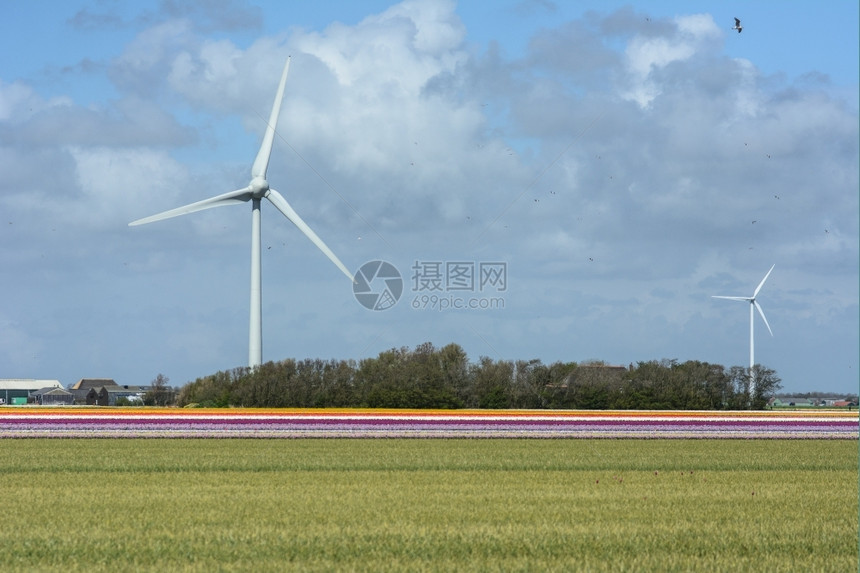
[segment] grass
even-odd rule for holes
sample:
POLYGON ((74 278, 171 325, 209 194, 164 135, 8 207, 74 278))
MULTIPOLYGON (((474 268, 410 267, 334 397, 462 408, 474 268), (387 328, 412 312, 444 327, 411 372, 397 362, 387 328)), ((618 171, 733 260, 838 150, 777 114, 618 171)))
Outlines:
POLYGON ((122 571, 453 571, 856 571, 858 567, 858 449, 856 441, 615 440, 10 440, 0 441, 0 482, 5 516, 0 522, 0 551, 3 570, 122 571))

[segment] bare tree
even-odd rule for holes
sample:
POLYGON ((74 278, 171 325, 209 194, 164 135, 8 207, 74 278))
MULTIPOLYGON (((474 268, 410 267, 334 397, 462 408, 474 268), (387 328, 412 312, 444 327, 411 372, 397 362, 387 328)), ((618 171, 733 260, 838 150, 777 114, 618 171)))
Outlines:
POLYGON ((160 373, 150 382, 150 389, 144 394, 144 403, 147 405, 165 406, 172 405, 175 401, 176 393, 172 387, 168 386, 169 378, 160 373))

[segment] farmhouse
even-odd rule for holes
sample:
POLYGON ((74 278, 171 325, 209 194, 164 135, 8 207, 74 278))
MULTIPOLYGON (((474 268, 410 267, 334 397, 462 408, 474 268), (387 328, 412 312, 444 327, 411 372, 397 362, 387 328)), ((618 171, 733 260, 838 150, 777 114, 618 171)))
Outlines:
POLYGON ((71 405, 75 402, 73 393, 61 388, 50 387, 46 387, 29 394, 29 402, 41 405, 71 405))
POLYGON ((87 393, 85 399, 85 403, 88 405, 109 405, 109 396, 106 388, 103 386, 98 388, 91 387, 87 393))
POLYGON ((101 378, 83 378, 68 388, 74 394, 75 402, 80 404, 85 403, 90 390, 94 389, 98 390, 105 386, 117 386, 117 383, 113 379, 101 378))
POLYGON ((44 389, 52 389, 50 388, 62 389, 61 383, 57 380, 17 379, 0 379, 0 404, 8 404, 21 405, 26 404, 31 393, 44 389))
POLYGON ((819 397, 811 398, 804 396, 798 396, 782 395, 784 396, 775 397, 770 400, 768 405, 773 408, 783 408, 787 407, 794 408, 835 407, 852 407, 857 405, 856 398, 852 399, 850 397, 845 399, 837 398, 823 398, 819 397))
POLYGON ((144 395, 149 388, 142 386, 119 385, 112 379, 93 378, 89 379, 81 379, 69 388, 74 395, 74 403, 92 405, 116 405, 118 398, 125 398, 132 402, 142 401, 144 395))
MULTIPOLYGON (((101 389, 107 387, 118 387, 118 385, 113 379, 105 378, 82 378, 68 389, 73 393, 75 403, 80 404, 85 404, 89 405, 98 404, 98 402, 93 400, 92 391, 94 390, 97 396, 101 389)), ((106 401, 104 405, 108 405, 106 401)))

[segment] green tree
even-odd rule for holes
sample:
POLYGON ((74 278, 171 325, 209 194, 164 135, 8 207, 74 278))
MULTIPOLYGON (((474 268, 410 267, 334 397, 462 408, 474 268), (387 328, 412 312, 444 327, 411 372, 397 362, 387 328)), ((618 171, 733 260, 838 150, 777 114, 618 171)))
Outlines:
POLYGON ((514 363, 515 368, 512 392, 512 407, 519 408, 540 409, 546 407, 550 377, 549 369, 538 359, 527 361, 520 360, 514 363))
POLYGON ((776 375, 775 371, 757 364, 753 367, 752 376, 755 380, 754 391, 751 400, 751 408, 757 410, 763 410, 781 387, 781 379, 776 375))
POLYGON ((502 409, 512 407, 512 383, 514 372, 514 362, 500 360, 496 361, 488 357, 481 357, 479 363, 472 368, 472 389, 468 406, 489 409, 502 409))
POLYGON ((295 360, 289 359, 281 362, 267 362, 250 370, 234 381, 231 397, 231 404, 247 407, 256 407, 279 408, 295 406, 301 402, 303 391, 301 384, 297 379, 297 366, 295 360))
POLYGON ((746 410, 750 408, 751 400, 751 383, 749 369, 738 366, 732 366, 729 371, 729 377, 732 388, 732 392, 729 398, 728 405, 728 409, 737 410, 746 410))
POLYGON ((647 397, 647 401, 640 406, 645 409, 672 409, 672 397, 670 393, 670 368, 675 361, 665 359, 661 361, 654 360, 645 362, 639 362, 636 367, 634 375, 640 394, 643 398, 647 397))
POLYGON ((404 347, 399 349, 392 349, 382 352, 375 358, 364 359, 360 361, 358 370, 356 374, 357 381, 361 389, 362 405, 369 407, 407 408, 409 401, 409 390, 405 385, 397 381, 402 380, 405 368, 404 363, 410 350, 404 347))
POLYGON ((614 406, 623 395, 624 381, 626 370, 622 367, 609 366, 601 361, 588 361, 574 368, 568 377, 567 390, 567 398, 571 407, 575 408, 596 409, 605 409, 614 406))
POLYGON ((314 407, 346 407, 358 405, 361 401, 358 395, 358 390, 355 379, 356 361, 331 360, 322 364, 321 369, 321 377, 312 399, 314 407))
MULTIPOLYGON (((682 363, 672 359, 653 360, 626 367, 614 366, 595 360, 544 365, 539 359, 510 361, 481 357, 477 363, 470 363, 463 348, 453 343, 438 349, 427 341, 412 350, 407 347, 393 348, 361 362, 313 359, 268 362, 253 370, 242 367, 200 378, 179 390, 177 401, 180 405, 270 407, 311 407, 474 408, 707 409, 736 409, 763 408, 780 387, 780 380, 772 370, 759 366, 752 370, 758 384, 751 384, 750 370, 739 367, 726 368, 720 365, 692 360, 682 363)), ((159 374, 148 394, 148 403, 166 403, 163 398, 155 398, 167 387, 167 378, 159 374)))
POLYGON ((218 372, 214 374, 197 379, 180 389, 177 400, 178 405, 183 407, 193 404, 203 407, 226 407, 232 404, 232 396, 236 381, 248 372, 247 366, 231 370, 218 372))
POLYGON ((438 358, 444 387, 454 393, 460 405, 464 407, 469 401, 472 383, 471 372, 468 357, 464 349, 457 344, 451 343, 442 348, 438 352, 438 358))
POLYGON ((562 409, 571 407, 568 392, 572 373, 576 370, 577 366, 576 362, 565 363, 559 362, 555 362, 548 367, 548 381, 543 390, 545 398, 546 407, 554 409, 562 409))

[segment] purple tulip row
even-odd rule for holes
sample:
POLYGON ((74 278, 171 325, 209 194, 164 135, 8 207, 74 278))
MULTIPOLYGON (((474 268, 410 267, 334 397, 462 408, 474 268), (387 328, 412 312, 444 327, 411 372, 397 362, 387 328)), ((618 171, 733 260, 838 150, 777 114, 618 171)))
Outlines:
POLYGON ((31 437, 69 438, 87 437, 108 438, 303 438, 307 437, 348 438, 638 438, 825 439, 858 439, 858 421, 854 418, 737 417, 716 415, 704 417, 685 417, 665 415, 630 417, 621 416, 589 417, 540 415, 530 416, 485 416, 448 414, 436 416, 418 415, 313 415, 182 415, 78 415, 65 416, 33 414, 0 417, 0 437, 12 438, 31 437))

